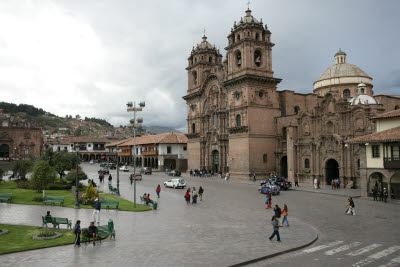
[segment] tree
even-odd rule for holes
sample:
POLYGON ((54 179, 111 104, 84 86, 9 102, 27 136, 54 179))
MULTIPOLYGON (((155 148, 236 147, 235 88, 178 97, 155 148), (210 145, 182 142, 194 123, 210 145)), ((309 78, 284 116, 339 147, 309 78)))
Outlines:
POLYGON ((48 161, 51 166, 54 166, 54 158, 55 152, 50 148, 48 149, 46 149, 40 158, 40 160, 48 161))
POLYGON ((3 176, 5 172, 4 170, 0 168, 0 183, 2 180, 3 176))
POLYGON ((21 179, 25 179, 26 174, 32 171, 33 165, 33 161, 30 159, 26 160, 22 160, 14 161, 12 168, 13 173, 17 175, 21 179))
POLYGON ((65 171, 69 171, 73 169, 76 165, 78 160, 76 155, 63 150, 55 153, 54 154, 52 162, 50 164, 52 165, 59 175, 62 180, 65 171))
POLYGON ((39 160, 41 161, 36 162, 33 169, 32 180, 34 182, 34 186, 38 191, 39 193, 42 188, 44 190, 48 184, 54 182, 56 178, 56 172, 52 166, 51 167, 48 161, 39 160))
MULTIPOLYGON (((71 170, 65 178, 67 181, 72 182, 76 180, 76 170, 74 169, 72 170, 71 170)), ((87 180, 88 178, 88 177, 84 171, 79 167, 78 170, 78 179, 79 181, 83 180, 87 180)))

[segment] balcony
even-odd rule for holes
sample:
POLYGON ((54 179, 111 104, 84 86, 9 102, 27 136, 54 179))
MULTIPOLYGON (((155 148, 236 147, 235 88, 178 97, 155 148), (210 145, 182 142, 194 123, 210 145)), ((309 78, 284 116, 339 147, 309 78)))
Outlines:
POLYGON ((384 168, 389 169, 400 169, 400 159, 393 159, 393 160, 390 158, 384 158, 384 168))
POLYGON ((141 155, 142 154, 144 156, 155 156, 159 155, 159 154, 158 150, 154 151, 142 151, 141 155))
POLYGON ((93 147, 93 150, 96 151, 104 151, 105 149, 105 147, 93 147))

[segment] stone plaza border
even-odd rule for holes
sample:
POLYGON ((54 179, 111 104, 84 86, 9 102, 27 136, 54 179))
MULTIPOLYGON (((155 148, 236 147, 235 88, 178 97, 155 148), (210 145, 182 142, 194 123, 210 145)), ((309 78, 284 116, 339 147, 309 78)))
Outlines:
POLYGON ((318 234, 316 234, 316 237, 311 241, 303 245, 293 248, 278 252, 264 256, 260 257, 250 260, 242 262, 237 264, 231 265, 228 267, 239 267, 247 265, 254 263, 271 258, 278 256, 295 251, 296 251, 311 245, 318 240, 318 234))

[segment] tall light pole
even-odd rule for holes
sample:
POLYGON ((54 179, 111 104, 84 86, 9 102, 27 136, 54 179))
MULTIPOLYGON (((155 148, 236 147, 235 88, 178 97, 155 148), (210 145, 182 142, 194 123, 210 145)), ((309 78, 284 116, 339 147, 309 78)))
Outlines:
POLYGON ((119 151, 118 145, 116 150, 117 160, 117 169, 116 167, 117 171, 117 195, 120 196, 119 185, 119 155, 120 149, 119 151))
POLYGON ((80 150, 79 144, 75 144, 75 150, 77 154, 77 158, 76 171, 76 189, 75 194, 76 192, 75 207, 73 208, 77 209, 80 209, 79 200, 79 190, 78 192, 79 184, 78 170, 79 162, 79 148, 80 150))
POLYGON ((128 102, 127 105, 127 111, 130 112, 134 112, 134 119, 130 120, 130 124, 129 126, 133 128, 134 134, 134 148, 133 159, 134 169, 133 173, 134 185, 134 208, 136 208, 136 132, 136 127, 141 127, 141 125, 144 119, 140 118, 136 119, 136 112, 138 111, 142 111, 142 108, 146 107, 145 106, 145 102, 141 102, 139 103, 139 107, 136 107, 136 102, 128 102))

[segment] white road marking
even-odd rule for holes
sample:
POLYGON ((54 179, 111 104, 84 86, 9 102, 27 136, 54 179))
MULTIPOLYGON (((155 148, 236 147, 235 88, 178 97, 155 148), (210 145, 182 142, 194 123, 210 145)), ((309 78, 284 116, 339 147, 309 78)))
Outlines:
POLYGON ((338 248, 333 249, 325 252, 325 255, 333 255, 340 252, 347 250, 353 247, 357 246, 361 244, 361 242, 356 242, 342 246, 338 248))
POLYGON ((372 255, 371 255, 364 259, 352 265, 355 267, 363 266, 364 265, 369 264, 374 261, 378 259, 382 258, 391 254, 392 253, 397 252, 395 251, 400 250, 400 246, 393 246, 386 249, 372 255))
POLYGON ((337 241, 330 243, 323 245, 322 245, 308 249, 306 249, 296 254, 294 254, 294 256, 301 255, 306 253, 310 253, 321 250, 327 248, 332 247, 339 244, 343 243, 343 241, 337 241))
POLYGON ((397 257, 393 259, 388 263, 384 265, 379 266, 381 267, 387 267, 396 266, 400 265, 400 257, 397 257))
POLYGON ((382 246, 381 244, 374 244, 370 245, 366 247, 360 249, 354 252, 352 252, 345 255, 354 256, 355 256, 363 254, 370 251, 371 250, 376 248, 382 246))

